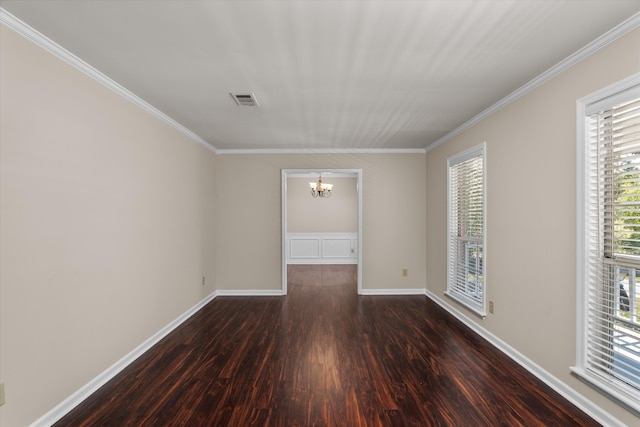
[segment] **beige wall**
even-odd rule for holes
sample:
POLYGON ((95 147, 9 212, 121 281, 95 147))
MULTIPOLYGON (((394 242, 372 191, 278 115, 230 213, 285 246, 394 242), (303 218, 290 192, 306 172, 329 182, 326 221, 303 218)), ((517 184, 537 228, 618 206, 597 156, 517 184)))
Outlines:
POLYGON ((427 253, 427 288, 442 298, 446 285, 446 161, 448 157, 476 144, 486 141, 487 201, 486 274, 488 299, 495 301, 495 313, 482 320, 467 312, 470 317, 548 371, 629 425, 639 425, 640 419, 608 400, 570 375, 569 368, 575 364, 576 306, 576 224, 576 100, 640 70, 640 31, 637 30, 595 54, 549 82, 442 145, 427 153, 428 234, 427 253))
POLYGON ((281 208, 280 185, 282 169, 363 169, 363 189, 363 289, 395 289, 424 288, 426 278, 425 219, 426 213, 425 154, 324 154, 248 155, 222 154, 216 156, 216 241, 217 255, 216 282, 219 289, 244 289, 279 290, 282 286, 281 263, 281 208), (408 269, 409 277, 401 277, 403 267, 408 269), (274 191, 264 191, 265 186, 274 191))
POLYGON ((330 198, 311 197, 309 182, 316 182, 318 178, 287 178, 287 232, 292 233, 357 233, 357 210, 358 206, 357 191, 357 178, 332 178, 328 175, 323 178, 323 182, 334 185, 330 198))
POLYGON ((213 291, 213 190, 214 154, 3 26, 0 35, 0 164, 2 174, 0 184, 0 381, 6 384, 6 404, 0 407, 0 424, 7 427, 28 425, 213 291), (202 276, 207 276, 209 285, 202 287, 202 276))

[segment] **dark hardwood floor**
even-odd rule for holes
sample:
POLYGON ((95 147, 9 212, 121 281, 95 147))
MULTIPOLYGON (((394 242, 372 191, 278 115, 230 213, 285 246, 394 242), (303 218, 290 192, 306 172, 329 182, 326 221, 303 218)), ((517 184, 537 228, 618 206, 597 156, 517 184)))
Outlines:
POLYGON ((598 424, 424 296, 358 296, 356 292, 356 266, 304 266, 289 267, 289 294, 285 297, 217 297, 210 303, 57 423, 57 426, 496 426, 594 426, 598 424))

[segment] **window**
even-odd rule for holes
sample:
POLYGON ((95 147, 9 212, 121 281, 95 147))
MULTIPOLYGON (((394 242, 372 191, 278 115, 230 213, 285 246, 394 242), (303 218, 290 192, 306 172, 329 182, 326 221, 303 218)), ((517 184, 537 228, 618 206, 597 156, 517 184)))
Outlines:
POLYGON ((484 243, 485 217, 485 189, 484 156, 485 148, 483 143, 448 159, 448 274, 447 295, 461 303, 482 316, 486 315, 485 304, 484 243))
POLYGON ((573 371, 614 398, 640 411, 640 73, 622 82, 578 102, 579 201, 578 206, 578 334, 577 365, 573 371))

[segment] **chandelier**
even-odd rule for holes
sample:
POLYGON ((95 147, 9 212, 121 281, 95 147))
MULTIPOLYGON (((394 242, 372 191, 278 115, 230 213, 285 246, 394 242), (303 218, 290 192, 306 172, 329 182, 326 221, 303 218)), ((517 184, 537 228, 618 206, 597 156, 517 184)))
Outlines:
POLYGON ((314 198, 319 197, 323 198, 327 198, 331 196, 331 192, 333 185, 331 184, 327 184, 323 183, 321 177, 321 173, 317 182, 310 182, 311 194, 314 198))

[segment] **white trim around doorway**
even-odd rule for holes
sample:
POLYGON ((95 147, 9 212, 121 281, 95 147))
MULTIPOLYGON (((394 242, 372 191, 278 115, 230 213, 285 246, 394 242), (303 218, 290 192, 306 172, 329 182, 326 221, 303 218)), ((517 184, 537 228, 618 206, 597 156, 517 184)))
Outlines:
POLYGON ((310 174, 328 173, 348 177, 357 177, 357 183, 357 251, 357 291, 359 295, 363 294, 362 283, 362 169, 282 169, 281 187, 282 213, 282 240, 281 244, 282 248, 282 295, 287 295, 287 256, 286 252, 287 224, 287 178, 307 176, 310 174))

